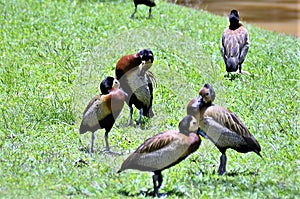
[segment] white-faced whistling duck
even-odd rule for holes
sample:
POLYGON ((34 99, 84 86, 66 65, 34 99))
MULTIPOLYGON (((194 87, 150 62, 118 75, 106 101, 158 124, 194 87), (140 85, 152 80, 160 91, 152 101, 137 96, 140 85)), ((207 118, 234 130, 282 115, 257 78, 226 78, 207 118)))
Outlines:
POLYGON ((189 103, 187 107, 187 114, 192 115, 198 120, 199 126, 203 133, 207 135, 208 139, 212 141, 222 154, 220 158, 220 165, 218 171, 218 175, 223 175, 226 171, 226 162, 227 158, 225 153, 228 148, 231 148, 241 153, 245 153, 253 151, 261 157, 262 157, 260 153, 261 148, 258 142, 238 117, 227 109, 223 107, 213 104, 215 98, 215 94, 214 90, 211 85, 205 84, 201 89, 197 98, 192 99, 189 103))
MULTIPOLYGON (((221 52, 226 66, 226 70, 228 73, 232 72, 236 72, 239 68, 239 73, 242 73, 242 65, 244 61, 248 51, 250 43, 249 40, 248 32, 244 26, 239 22, 239 15, 237 10, 232 10, 229 17, 229 21, 230 23, 229 27, 225 29, 222 35, 221 52)), ((246 71, 243 73, 247 73, 246 71)))
POLYGON ((95 150, 93 149, 95 136, 94 133, 99 129, 105 128, 105 134, 106 150, 108 151, 110 150, 108 140, 108 134, 113 126, 122 109, 124 105, 125 99, 125 93, 119 88, 120 84, 118 80, 111 77, 107 77, 100 83, 100 89, 102 94, 97 95, 91 99, 84 111, 82 121, 80 127, 80 134, 86 133, 88 131, 92 132, 92 137, 91 150, 92 154, 95 150))
POLYGON ((127 169, 133 169, 141 171, 145 171, 154 172, 153 179, 154 192, 154 196, 158 196, 158 190, 162 184, 163 178, 161 172, 166 169, 176 165, 198 149, 201 143, 201 140, 198 134, 198 125, 197 120, 192 116, 188 115, 183 118, 179 124, 179 130, 168 130, 164 132, 158 134, 146 140, 143 144, 138 147, 136 151, 129 156, 123 163, 120 170, 117 172, 119 173, 127 169))
POLYGON ((152 51, 145 49, 135 54, 125 55, 117 62, 115 72, 116 77, 120 82, 120 87, 128 94, 126 97, 126 102, 130 109, 130 117, 127 125, 132 125, 133 104, 140 112, 140 116, 138 122, 139 127, 141 123, 142 115, 150 118, 154 116, 152 109, 153 95, 153 84, 155 81, 153 74, 149 70, 153 63, 154 57, 152 51))
POLYGON ((152 7, 156 6, 155 2, 153 1, 155 0, 134 0, 134 3, 135 7, 134 11, 131 16, 132 19, 137 11, 137 6, 141 4, 148 6, 149 6, 149 19, 151 16, 152 7))

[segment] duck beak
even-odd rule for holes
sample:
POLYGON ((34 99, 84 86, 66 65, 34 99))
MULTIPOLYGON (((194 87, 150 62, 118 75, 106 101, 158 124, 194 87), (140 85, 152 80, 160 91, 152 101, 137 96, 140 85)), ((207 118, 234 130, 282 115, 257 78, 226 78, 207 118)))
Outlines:
POLYGON ((148 59, 150 60, 146 61, 146 64, 153 63, 153 60, 152 59, 148 59))
POLYGON ((200 94, 197 98, 198 102, 198 106, 200 106, 203 102, 203 98, 200 94))
POLYGON ((202 136, 203 138, 207 139, 208 138, 205 132, 204 132, 199 128, 198 127, 197 134, 202 136))

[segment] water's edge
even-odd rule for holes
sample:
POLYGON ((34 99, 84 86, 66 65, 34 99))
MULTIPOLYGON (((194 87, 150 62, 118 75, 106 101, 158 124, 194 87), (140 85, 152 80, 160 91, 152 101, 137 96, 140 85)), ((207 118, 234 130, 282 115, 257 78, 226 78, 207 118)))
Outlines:
POLYGON ((260 27, 265 29, 295 36, 300 37, 300 5, 297 0, 264 0, 260 1, 254 0, 243 1, 235 0, 168 0, 170 2, 190 7, 197 9, 203 9, 218 15, 225 16, 229 15, 230 10, 235 9, 239 11, 241 20, 250 23, 254 24, 260 27))

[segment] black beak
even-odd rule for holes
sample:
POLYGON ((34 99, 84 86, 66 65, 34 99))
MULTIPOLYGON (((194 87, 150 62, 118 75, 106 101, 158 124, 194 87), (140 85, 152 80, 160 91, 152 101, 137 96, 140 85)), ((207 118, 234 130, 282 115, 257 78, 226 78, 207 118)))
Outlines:
POLYGON ((198 127, 197 134, 202 136, 203 138, 207 139, 208 138, 205 132, 204 132, 199 128, 198 127))
POLYGON ((197 98, 198 100, 198 106, 200 106, 203 102, 203 97, 199 95, 197 98))

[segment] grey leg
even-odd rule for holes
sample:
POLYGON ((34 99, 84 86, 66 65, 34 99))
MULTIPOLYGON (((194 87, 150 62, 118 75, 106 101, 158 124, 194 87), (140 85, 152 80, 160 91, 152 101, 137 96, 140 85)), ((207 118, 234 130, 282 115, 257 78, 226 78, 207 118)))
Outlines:
POLYGON ((130 117, 127 125, 130 126, 128 125, 132 125, 133 122, 132 121, 133 109, 132 105, 129 106, 130 110, 130 117))
POLYGON ((161 187, 163 179, 161 172, 158 176, 158 184, 157 188, 159 189, 161 187))
POLYGON ((225 174, 226 170, 226 164, 227 158, 225 153, 221 153, 223 154, 220 156, 220 165, 218 170, 218 174, 221 175, 225 174))
POLYGON ((162 171, 155 171, 153 176, 152 177, 153 179, 154 191, 153 195, 154 193, 154 197, 156 197, 157 196, 158 198, 158 191, 162 184, 163 178, 161 172, 162 171))
POLYGON ((137 6, 136 4, 134 11, 131 16, 131 18, 134 18, 134 16, 137 11, 137 6))
POLYGON ((92 136, 91 149, 91 153, 94 153, 93 147, 94 145, 94 141, 95 137, 94 132, 92 132, 92 136))
POLYGON ((239 68, 239 73, 242 73, 242 65, 240 63, 239 68))
POLYGON ((139 115, 140 113, 139 117, 138 126, 142 125, 141 124, 141 122, 143 114, 143 107, 142 109, 141 107, 140 111, 139 115))
POLYGON ((105 134, 106 150, 106 151, 110 151, 108 140, 108 133, 110 133, 106 131, 105 134))
POLYGON ((159 187, 158 187, 156 182, 158 181, 158 175, 154 175, 152 176, 154 189, 153 195, 154 197, 158 196, 158 191, 159 187))
POLYGON ((149 19, 152 15, 151 13, 152 11, 152 7, 150 7, 149 10, 149 19))

